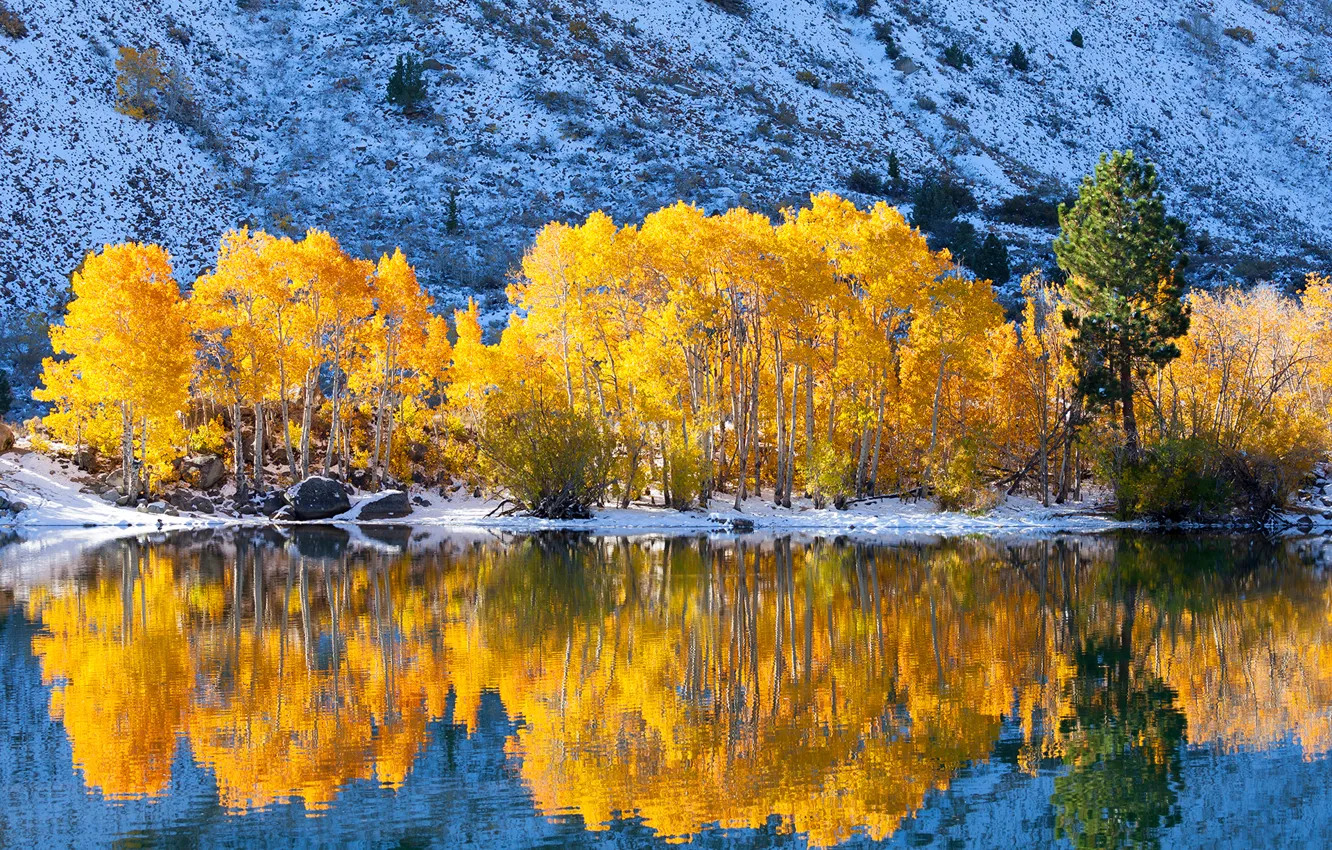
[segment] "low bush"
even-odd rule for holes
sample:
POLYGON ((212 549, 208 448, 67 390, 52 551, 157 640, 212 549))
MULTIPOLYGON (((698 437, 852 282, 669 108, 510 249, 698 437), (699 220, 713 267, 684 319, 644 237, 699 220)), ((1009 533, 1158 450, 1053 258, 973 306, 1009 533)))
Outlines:
POLYGON ((795 74, 795 79, 799 82, 816 89, 820 88, 820 81, 816 74, 806 69, 800 71, 795 74))
POLYGON ((1076 48, 1084 48, 1084 40, 1082 35, 1078 29, 1074 29, 1071 34, 1070 41, 1076 48))
POLYGON ((877 40, 884 45, 887 58, 891 60, 896 60, 901 54, 899 47, 898 47, 892 34, 892 28, 890 23, 886 21, 881 21, 874 24, 873 29, 874 35, 877 40))
POLYGON ((1204 441, 1195 439, 1166 440, 1146 450, 1136 462, 1127 462, 1119 451, 1113 453, 1103 462, 1115 492, 1117 513, 1122 519, 1149 518, 1175 521, 1213 517, 1229 512, 1235 492, 1218 468, 1215 451, 1204 441))
POLYGON ((749 15, 749 8, 745 0, 704 0, 709 4, 725 13, 741 17, 749 15))
POLYGON ((1059 203, 1033 192, 1004 199, 991 213, 995 218, 1006 223, 1032 227, 1048 228, 1052 229, 1059 227, 1058 214, 1059 203))
POLYGON ((1125 518, 1148 517, 1174 521, 1194 519, 1205 520, 1237 515, 1257 521, 1270 510, 1284 507, 1291 492, 1312 469, 1318 454, 1316 448, 1302 449, 1285 446, 1278 451, 1268 451, 1261 445, 1252 445, 1244 451, 1228 450, 1202 438, 1165 440, 1147 449, 1136 464, 1111 463, 1110 478, 1115 488, 1118 513, 1125 518))
POLYGON ((570 35, 574 40, 589 44, 597 44, 599 39, 596 33, 586 21, 580 18, 574 18, 569 23, 567 28, 570 35))
MULTIPOLYGON (((196 454, 208 454, 222 456, 226 449, 229 435, 220 418, 214 417, 189 432, 187 445, 190 452, 196 454)), ((296 443, 300 443, 298 434, 296 443)))
POLYGON ((1223 31, 1226 36, 1232 39, 1246 43, 1251 45, 1255 43, 1256 37, 1254 31, 1246 27, 1240 26, 1227 28, 1223 31))
POLYGON ((803 476, 816 508, 823 508, 830 502, 839 509, 844 508, 854 489, 854 462, 850 456, 839 451, 833 446, 824 442, 815 447, 811 458, 798 460, 797 467, 803 476))
POLYGON ((589 518, 592 506, 604 500, 612 467, 613 443, 596 417, 580 412, 554 408, 537 396, 526 406, 488 410, 480 432, 479 448, 495 480, 506 489, 511 497, 534 516, 555 519, 589 518))
POLYGON ((973 513, 985 513, 997 506, 1002 498, 1000 492, 988 486, 984 481, 977 468, 977 448, 972 440, 962 440, 934 484, 940 510, 973 513))
POLYGON ((879 176, 864 168, 857 168, 852 170, 846 181, 847 188, 851 191, 869 195, 884 195, 884 182, 879 176))
POLYGON ((703 492, 708 472, 706 460, 698 447, 677 438, 668 446, 665 459, 663 480, 666 485, 664 496, 666 503, 674 509, 684 511, 707 504, 703 492))
POLYGON ((541 105, 553 113, 562 114, 574 114, 587 108, 588 104, 585 98, 573 93, 555 90, 535 91, 531 96, 533 101, 541 105))

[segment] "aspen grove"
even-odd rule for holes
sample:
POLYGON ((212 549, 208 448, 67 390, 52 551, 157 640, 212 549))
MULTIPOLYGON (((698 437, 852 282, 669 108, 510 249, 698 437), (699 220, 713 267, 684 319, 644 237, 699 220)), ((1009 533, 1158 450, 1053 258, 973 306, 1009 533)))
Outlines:
POLYGON ((442 318, 401 251, 370 261, 350 256, 331 235, 314 229, 298 240, 241 229, 223 236, 215 265, 182 296, 165 251, 155 245, 117 244, 89 256, 76 275, 66 321, 50 330, 57 357, 47 361, 37 398, 51 405, 39 429, 77 451, 118 457, 127 493, 150 492, 186 475, 183 457, 204 452, 226 457, 238 499, 315 474, 334 474, 370 490, 412 482, 496 485, 529 511, 550 516, 584 515, 595 504, 662 503, 683 509, 759 497, 787 507, 803 496, 819 506, 890 494, 936 497, 945 508, 983 510, 1016 491, 1048 503, 1078 497, 1083 479, 1098 474, 1141 511, 1153 511, 1152 494, 1185 478, 1218 481, 1228 504, 1283 498, 1326 450, 1332 361, 1332 282, 1314 276, 1299 300, 1267 288, 1187 295, 1192 317, 1174 360, 1145 364, 1130 377, 1143 447, 1130 469, 1115 460, 1121 419, 1082 402, 1078 373, 1088 354, 1077 348, 1063 288, 1038 271, 1027 275, 1007 316, 988 281, 972 278, 886 203, 865 210, 833 194, 820 194, 776 221, 740 207, 712 216, 684 202, 659 210, 637 225, 618 225, 601 212, 576 225, 551 223, 538 233, 508 291, 513 310, 499 338, 487 341, 476 303, 442 318))

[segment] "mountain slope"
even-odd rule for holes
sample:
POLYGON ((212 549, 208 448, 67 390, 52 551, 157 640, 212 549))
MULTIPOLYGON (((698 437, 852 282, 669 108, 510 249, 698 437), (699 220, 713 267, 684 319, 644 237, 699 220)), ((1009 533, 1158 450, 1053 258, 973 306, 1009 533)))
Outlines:
MULTIPOLYGON (((890 152, 899 156, 908 179, 950 168, 972 183, 984 206, 1029 190, 1063 198, 1105 150, 1131 146, 1158 160, 1175 209, 1211 238, 1201 246, 1219 263, 1253 277, 1328 264, 1332 240, 1332 12, 1326 0, 1272 0, 1277 12, 1245 0, 1206 3, 1095 0, 1057 9, 1034 0, 878 0, 863 18, 847 6, 807 0, 748 0, 747 15, 732 14, 706 0, 516 0, 512 2, 313 0, 7 0, 29 30, 26 38, 0 40, 0 312, 48 304, 86 251, 123 238, 159 240, 173 251, 183 281, 205 268, 220 231, 246 221, 273 230, 327 227, 352 250, 370 255, 400 243, 436 290, 497 284, 540 224, 604 208, 623 221, 680 198, 714 209, 742 203, 773 213, 818 189, 845 190, 847 174, 861 166, 883 175, 890 152), (198 114, 149 124, 115 112, 116 47, 154 48, 193 87, 198 114), (430 114, 404 117, 384 103, 384 84, 398 54, 429 59, 430 114), (1025 46, 1032 68, 1018 73, 1005 59, 1015 41, 1025 46), (463 229, 452 236, 444 227, 455 191, 463 229), (900 54, 894 62, 874 35, 888 26, 900 54), (951 44, 971 58, 958 70, 941 59, 951 44)), ((1039 255, 1049 234, 976 220, 1039 255)))

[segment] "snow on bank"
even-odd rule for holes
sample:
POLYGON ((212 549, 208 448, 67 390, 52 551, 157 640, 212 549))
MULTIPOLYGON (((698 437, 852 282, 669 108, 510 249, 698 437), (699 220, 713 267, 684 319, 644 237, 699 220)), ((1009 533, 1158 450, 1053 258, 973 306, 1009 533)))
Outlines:
POLYGON ((732 499, 713 499, 709 510, 680 512, 662 507, 636 505, 626 509, 614 508, 598 509, 590 520, 550 520, 521 516, 500 517, 490 515, 497 503, 493 500, 457 496, 448 500, 437 499, 426 507, 418 507, 409 520, 412 525, 529 530, 633 531, 638 532, 724 530, 734 521, 750 521, 756 531, 810 531, 863 534, 917 532, 960 534, 1023 530, 1054 531, 1100 531, 1128 525, 1105 516, 1089 513, 1085 505, 1045 508, 1036 500, 1013 496, 991 513, 980 515, 939 511, 932 502, 885 499, 858 504, 842 511, 832 508, 816 509, 806 500, 800 500, 790 509, 775 507, 769 500, 747 499, 742 510, 734 510, 732 499))
MULTIPOLYGON (((816 509, 807 499, 788 509, 775 507, 770 501, 750 498, 738 512, 730 499, 714 499, 708 511, 681 511, 643 505, 598 510, 590 520, 549 520, 524 516, 499 516, 497 500, 460 493, 447 498, 434 491, 417 493, 418 503, 409 517, 378 523, 458 530, 479 529, 516 531, 573 530, 604 532, 690 532, 727 530, 738 521, 749 521, 757 531, 814 531, 827 533, 892 534, 918 532, 950 534, 1023 531, 1100 531, 1125 525, 1080 505, 1045 508, 1038 501, 1014 496, 991 513, 980 515, 939 511, 931 502, 885 499, 857 504, 845 510, 816 509)), ((269 520, 182 512, 180 516, 149 514, 111 504, 90 493, 84 493, 66 465, 33 451, 0 456, 0 482, 11 501, 22 501, 27 507, 22 513, 0 517, 0 528, 34 530, 83 528, 172 530, 229 525, 269 524, 269 520)), ((362 505, 376 495, 368 494, 353 497, 351 510, 324 523, 358 523, 362 505)))
POLYGON ((109 527, 129 527, 140 526, 171 529, 225 524, 231 518, 222 516, 189 515, 173 516, 147 514, 106 502, 94 494, 80 492, 81 484, 74 480, 61 462, 35 452, 23 451, 0 456, 0 490, 10 502, 21 502, 28 507, 16 516, 0 514, 0 530, 10 526, 30 528, 109 527))

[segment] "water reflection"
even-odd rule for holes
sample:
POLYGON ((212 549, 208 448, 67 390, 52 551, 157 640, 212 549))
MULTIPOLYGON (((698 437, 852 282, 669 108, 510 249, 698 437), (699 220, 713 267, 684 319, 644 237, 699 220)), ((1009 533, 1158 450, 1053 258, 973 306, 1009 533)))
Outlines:
POLYGON ((423 539, 406 529, 362 533, 304 528, 289 535, 249 531, 124 540, 81 554, 58 576, 14 587, 49 696, 49 713, 69 741, 70 761, 93 798, 114 801, 170 798, 181 764, 202 766, 216 787, 215 805, 239 817, 293 804, 311 815, 334 810, 349 787, 405 788, 429 749, 444 745, 446 760, 497 711, 511 720, 502 735, 504 767, 533 813, 581 828, 685 839, 704 830, 741 830, 823 846, 854 838, 889 841, 966 772, 997 764, 1046 783, 1052 834, 1078 847, 1151 847, 1182 818, 1183 760, 1191 750, 1223 754, 1295 746, 1306 760, 1328 751, 1332 700, 1332 608, 1313 544, 1230 538, 1088 537, 1030 541, 968 539, 883 545, 838 541, 583 538, 571 536, 423 539))

